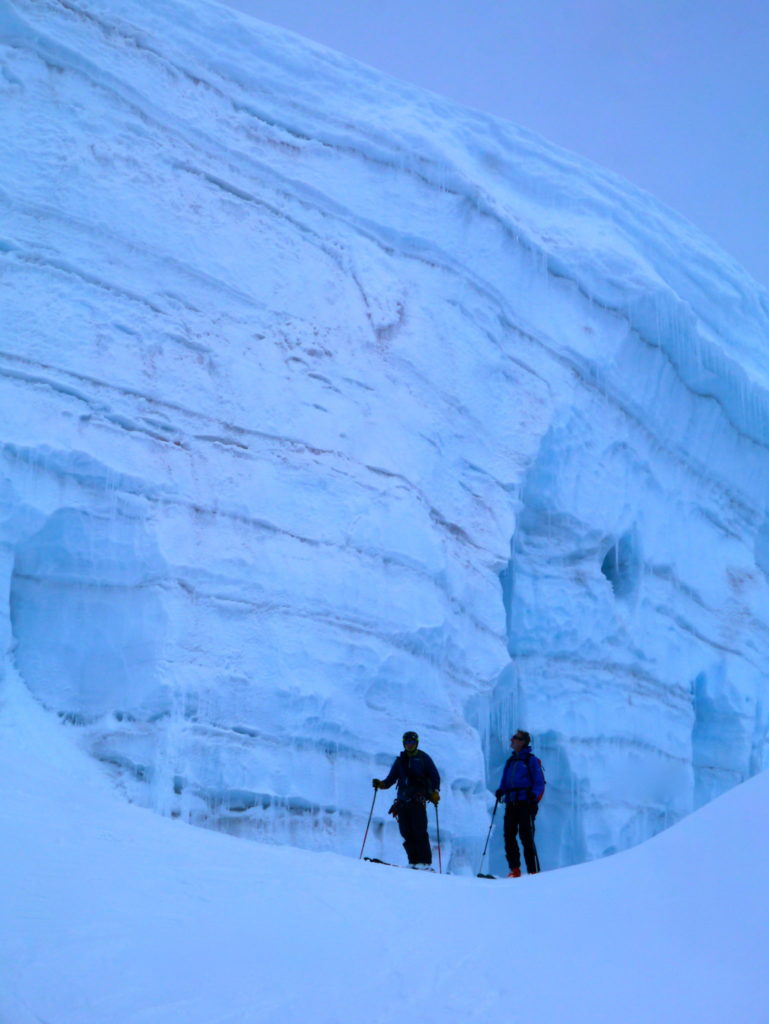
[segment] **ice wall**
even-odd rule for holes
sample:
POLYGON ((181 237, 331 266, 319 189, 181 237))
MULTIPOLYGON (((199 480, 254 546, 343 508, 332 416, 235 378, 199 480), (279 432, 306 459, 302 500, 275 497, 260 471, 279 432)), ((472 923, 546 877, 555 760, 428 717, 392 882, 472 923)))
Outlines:
MULTIPOLYGON (((444 775, 441 821, 444 855, 454 870, 475 870, 507 737, 518 724, 533 731, 550 780, 539 831, 543 864, 552 867, 630 846, 769 763, 764 669, 769 651, 768 296, 723 254, 647 195, 516 128, 406 87, 327 50, 207 3, 182 0, 0 0, 0 381, 3 409, 0 527, 5 663, 112 773, 131 799, 238 834, 357 854, 370 802, 369 778, 386 770, 405 727, 417 728, 444 775)), ((398 837, 380 796, 370 849, 398 857, 398 837)))

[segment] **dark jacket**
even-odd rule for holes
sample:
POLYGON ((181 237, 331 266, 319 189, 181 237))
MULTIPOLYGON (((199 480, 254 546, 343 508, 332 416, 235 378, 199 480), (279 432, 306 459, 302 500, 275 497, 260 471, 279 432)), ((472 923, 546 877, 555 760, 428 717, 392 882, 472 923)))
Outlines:
POLYGON ((404 750, 397 756, 387 776, 382 782, 381 788, 389 788, 397 781, 397 799, 405 801, 424 798, 440 788, 440 776, 433 761, 427 753, 418 749, 414 754, 410 755, 404 750))
POLYGON ((541 798, 545 789, 545 780, 541 762, 531 751, 531 747, 527 746, 518 753, 513 753, 508 759, 505 765, 499 787, 502 792, 501 800, 507 803, 541 798))

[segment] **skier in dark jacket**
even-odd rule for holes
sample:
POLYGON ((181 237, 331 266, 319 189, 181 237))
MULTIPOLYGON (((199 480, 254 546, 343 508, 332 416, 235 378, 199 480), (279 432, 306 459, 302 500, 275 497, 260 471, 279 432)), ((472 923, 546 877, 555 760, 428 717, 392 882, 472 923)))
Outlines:
POLYGON ((416 732, 408 731, 403 734, 404 749, 395 759, 385 780, 373 779, 372 783, 375 789, 387 789, 397 782, 396 799, 390 811, 396 818, 410 865, 417 867, 428 867, 432 862, 432 852, 428 835, 426 804, 427 799, 437 805, 440 798, 440 776, 433 761, 427 753, 418 749, 419 738, 416 732))
POLYGON ((506 762, 496 796, 497 800, 505 803, 504 831, 506 856, 510 870, 508 877, 520 877, 520 853, 516 837, 520 835, 527 871, 530 875, 540 870, 534 838, 534 820, 545 789, 545 781, 541 762, 531 751, 531 737, 527 731, 519 729, 511 739, 512 754, 506 762))

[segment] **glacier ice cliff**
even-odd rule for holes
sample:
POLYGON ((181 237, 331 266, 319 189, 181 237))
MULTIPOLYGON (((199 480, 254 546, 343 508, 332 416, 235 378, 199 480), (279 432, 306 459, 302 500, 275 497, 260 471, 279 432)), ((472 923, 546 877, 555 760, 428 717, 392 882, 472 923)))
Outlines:
MULTIPOLYGON (((691 226, 627 183, 510 125, 405 86, 328 50, 215 5, 187 0, 0 0, 0 384, 4 414, 0 446, 1 633, 4 676, 19 679, 110 772, 132 801, 239 835, 357 854, 370 802, 370 778, 387 769, 405 727, 416 728, 444 775, 441 831, 452 870, 474 870, 511 729, 529 728, 550 783, 539 821, 540 859, 550 867, 611 853, 644 839, 769 764, 766 668, 769 652, 769 295, 691 226)), ((370 851, 398 858, 399 838, 380 801, 370 851)))

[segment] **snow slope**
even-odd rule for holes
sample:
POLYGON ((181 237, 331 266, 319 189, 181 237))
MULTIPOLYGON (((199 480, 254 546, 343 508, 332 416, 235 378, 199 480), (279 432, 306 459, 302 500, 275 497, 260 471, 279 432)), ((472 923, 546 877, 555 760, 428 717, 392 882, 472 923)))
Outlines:
POLYGON ((121 801, 88 759, 74 749, 66 730, 35 706, 20 687, 7 697, 0 715, 0 829, 4 847, 0 894, 3 919, 14 923, 0 931, 0 1020, 5 1024, 245 1024, 279 1019, 287 1024, 341 1024, 347 1020, 386 1024, 408 1018, 428 1022, 501 1021, 520 1015, 531 1021, 609 1024, 715 1024, 726 1019, 744 1024, 769 1022, 769 880, 765 854, 769 836, 769 773, 763 773, 649 842, 612 858, 519 880, 493 881, 390 869, 335 855, 248 842, 163 818, 121 801))
MULTIPOLYGON (((647 195, 515 127, 408 88, 329 51, 206 2, 186 0, 0 0, 0 398, 5 412, 0 449, 1 670, 73 724, 71 736, 102 762, 129 799, 182 819, 251 837, 354 856, 369 806, 369 779, 387 769, 405 727, 416 728, 442 771, 445 856, 453 871, 473 873, 509 733, 519 724, 533 731, 550 780, 540 825, 542 862, 550 867, 602 856, 643 840, 769 764, 765 668, 769 654, 768 297, 726 255, 647 195)), ((399 844, 381 807, 371 836, 372 852, 398 857, 399 844)))

